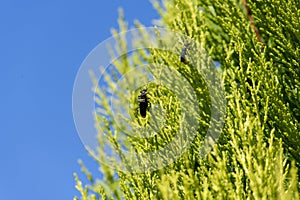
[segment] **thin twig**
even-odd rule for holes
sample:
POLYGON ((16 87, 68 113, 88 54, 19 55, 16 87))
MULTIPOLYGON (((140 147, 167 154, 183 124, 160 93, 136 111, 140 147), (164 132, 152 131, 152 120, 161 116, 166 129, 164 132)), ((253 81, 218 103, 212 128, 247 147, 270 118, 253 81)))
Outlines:
POLYGON ((262 47, 262 51, 264 48, 264 42, 261 37, 257 27, 255 26, 254 19, 252 15, 251 9, 249 7, 246 2, 246 0, 242 0, 242 3, 246 11, 246 13, 250 22, 250 24, 255 33, 257 38, 259 42, 263 44, 262 47))

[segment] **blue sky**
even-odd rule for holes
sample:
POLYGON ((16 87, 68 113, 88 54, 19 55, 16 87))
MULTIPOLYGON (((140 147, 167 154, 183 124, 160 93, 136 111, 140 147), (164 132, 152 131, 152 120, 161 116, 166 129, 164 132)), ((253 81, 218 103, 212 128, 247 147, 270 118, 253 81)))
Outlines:
POLYGON ((97 171, 97 165, 88 155, 81 142, 75 128, 72 115, 72 89, 76 74, 83 60, 96 45, 110 36, 110 29, 117 26, 118 8, 123 7, 126 20, 132 24, 134 19, 138 19, 144 24, 150 26, 152 20, 160 18, 148 0, 92 0, 88 1, 76 0, 57 1, 59 0, 45 1, 29 0, 25 1, 17 0, 3 0, 0 4, 0 58, 1 62, 0 73, 0 90, 2 94, 0 98, 0 119, 1 123, 0 130, 1 137, 0 144, 0 198, 12 200, 20 199, 29 200, 59 200, 72 199, 74 195, 78 195, 73 176, 73 172, 79 172, 80 177, 84 177, 76 160, 82 159, 92 171, 97 171))

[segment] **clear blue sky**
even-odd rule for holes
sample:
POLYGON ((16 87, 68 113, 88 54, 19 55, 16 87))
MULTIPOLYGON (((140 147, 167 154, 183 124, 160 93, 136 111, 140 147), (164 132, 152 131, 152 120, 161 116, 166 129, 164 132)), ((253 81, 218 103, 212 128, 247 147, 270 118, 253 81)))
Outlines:
POLYGON ((97 171, 97 165, 87 154, 76 131, 72 116, 72 92, 74 79, 82 61, 96 45, 110 36, 110 28, 117 27, 118 8, 123 7, 126 19, 132 24, 134 19, 139 19, 144 25, 151 25, 151 20, 160 18, 148 0, 92 0, 88 1, 78 0, 59 0, 45 1, 29 0, 25 1, 17 0, 3 0, 0 4, 0 58, 1 62, 0 73, 1 77, 0 82, 0 124, 0 200, 7 200, 63 200, 72 199, 74 195, 78 195, 73 176, 73 172, 78 172, 82 178, 77 160, 81 158, 92 171, 97 171))

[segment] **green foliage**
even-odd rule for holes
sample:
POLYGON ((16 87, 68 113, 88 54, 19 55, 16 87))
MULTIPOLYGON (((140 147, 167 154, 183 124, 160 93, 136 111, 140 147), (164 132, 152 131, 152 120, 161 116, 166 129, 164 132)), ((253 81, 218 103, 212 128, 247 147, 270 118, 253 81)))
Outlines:
MULTIPOLYGON (((98 137, 99 145, 98 152, 89 151, 90 155, 98 162, 103 176, 101 180, 95 179, 81 163, 82 169, 90 183, 83 187, 76 174, 76 187, 81 195, 81 199, 188 199, 299 199, 300 135, 300 25, 300 1, 260 0, 247 2, 264 43, 259 42, 250 24, 241 1, 235 0, 164 0, 162 5, 158 2, 152 2, 162 17, 159 24, 172 30, 180 32, 197 41, 205 48, 213 60, 217 61, 222 65, 220 73, 226 89, 226 120, 221 136, 211 152, 202 159, 198 157, 200 147, 209 124, 210 114, 210 99, 207 86, 199 74, 195 73, 189 66, 179 62, 178 56, 161 50, 151 49, 147 52, 142 50, 134 52, 131 59, 125 54, 113 63, 118 73, 125 74, 140 65, 153 62, 171 66, 188 80, 196 93, 198 104, 202 112, 198 115, 200 127, 192 144, 178 159, 164 168, 143 173, 130 173, 110 168, 105 145, 110 145, 122 159, 126 159, 122 154, 121 145, 133 146, 132 150, 140 153, 153 151, 165 146, 174 138, 180 123, 184 120, 181 116, 182 109, 176 95, 166 88, 148 84, 150 102, 161 106, 167 116, 165 127, 145 140, 139 136, 135 137, 124 134, 125 127, 119 127, 113 118, 105 92, 96 87, 98 110, 94 117, 99 131, 98 137)), ((157 117, 157 121, 164 121, 151 113, 144 119, 140 117, 134 111, 130 114, 133 119, 129 124, 135 127, 150 127, 152 117, 157 117)), ((118 45, 114 50, 118 52, 127 52, 127 39, 117 36, 117 31, 113 30, 118 45)), ((114 82, 119 78, 106 73, 106 79, 116 96, 122 95, 122 90, 115 90, 114 82)), ((136 105, 136 98, 140 89, 129 95, 132 111, 136 105)), ((127 31, 127 26, 120 11, 120 31, 127 31)), ((136 43, 147 41, 147 35, 140 34, 142 39, 137 36, 136 43)), ((140 166, 152 164, 140 158, 140 166)), ((127 79, 126 84, 131 86, 133 80, 127 79)), ((97 79, 93 78, 95 86, 99 85, 97 79)), ((136 27, 143 27, 137 21, 136 27)), ((121 101, 121 106, 126 103, 121 101)))

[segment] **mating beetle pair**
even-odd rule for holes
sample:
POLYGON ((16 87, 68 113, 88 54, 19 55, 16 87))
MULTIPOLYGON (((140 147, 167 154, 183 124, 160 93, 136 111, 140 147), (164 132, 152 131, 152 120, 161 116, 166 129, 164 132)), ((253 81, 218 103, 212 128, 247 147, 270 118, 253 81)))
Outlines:
POLYGON ((144 118, 146 117, 146 113, 148 109, 148 112, 151 106, 151 104, 148 100, 147 93, 147 89, 144 89, 139 92, 142 93, 138 96, 139 106, 140 115, 144 118))

